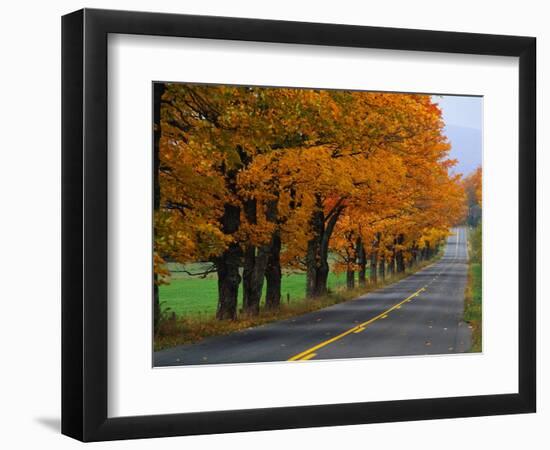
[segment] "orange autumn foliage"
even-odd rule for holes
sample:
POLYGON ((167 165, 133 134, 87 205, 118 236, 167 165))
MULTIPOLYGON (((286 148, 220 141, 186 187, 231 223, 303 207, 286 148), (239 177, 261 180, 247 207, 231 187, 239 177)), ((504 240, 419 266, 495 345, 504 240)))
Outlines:
POLYGON ((275 235, 281 240, 280 263, 283 268, 308 270, 326 258, 325 245, 337 258, 336 270, 357 268, 357 244, 359 239, 365 252, 370 252, 376 242, 380 260, 400 254, 407 260, 427 246, 435 246, 447 236, 449 228, 464 217, 464 185, 448 171, 455 163, 448 158, 450 146, 443 133, 441 112, 428 95, 275 88, 166 84, 161 111, 160 169, 159 174, 161 201, 155 216, 156 272, 163 276, 162 265, 166 259, 179 262, 216 261, 232 248, 269 250, 275 235), (228 227, 226 217, 231 207, 239 212, 233 227, 228 227))

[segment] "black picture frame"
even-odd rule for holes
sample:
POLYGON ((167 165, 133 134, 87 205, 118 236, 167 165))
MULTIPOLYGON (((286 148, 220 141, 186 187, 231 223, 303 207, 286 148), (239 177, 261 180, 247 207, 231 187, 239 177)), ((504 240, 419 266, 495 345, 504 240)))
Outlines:
POLYGON ((62 17, 62 433, 83 441, 92 441, 231 432, 478 416, 536 412, 536 207, 536 38, 525 37, 264 20, 85 9, 62 17), (507 56, 519 57, 519 292, 519 393, 461 397, 306 406, 108 418, 107 297, 107 38, 109 33, 352 47, 507 56))

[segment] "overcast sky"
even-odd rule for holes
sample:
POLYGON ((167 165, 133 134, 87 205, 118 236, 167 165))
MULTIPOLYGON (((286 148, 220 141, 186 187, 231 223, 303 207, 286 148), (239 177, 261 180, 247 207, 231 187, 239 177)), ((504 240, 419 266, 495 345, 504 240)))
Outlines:
POLYGON ((467 175, 481 165, 482 161, 482 105, 483 101, 482 97, 456 96, 437 96, 433 95, 433 100, 441 108, 445 125, 445 132, 451 144, 451 148, 450 157, 458 160, 458 164, 454 167, 454 172, 467 175))

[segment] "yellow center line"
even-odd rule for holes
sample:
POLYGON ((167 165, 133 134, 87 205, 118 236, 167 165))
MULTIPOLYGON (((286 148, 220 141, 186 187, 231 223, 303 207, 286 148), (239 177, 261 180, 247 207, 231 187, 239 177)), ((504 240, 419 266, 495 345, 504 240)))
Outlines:
POLYGON ((394 305, 373 318, 367 321, 357 325, 346 331, 340 334, 318 344, 288 359, 288 361, 306 360, 312 358, 316 354, 310 355, 315 351, 328 345, 352 333, 358 333, 364 330, 364 328, 381 318, 385 318, 387 314, 396 309, 400 308, 401 305, 417 296, 427 288, 424 286, 400 302, 394 305))

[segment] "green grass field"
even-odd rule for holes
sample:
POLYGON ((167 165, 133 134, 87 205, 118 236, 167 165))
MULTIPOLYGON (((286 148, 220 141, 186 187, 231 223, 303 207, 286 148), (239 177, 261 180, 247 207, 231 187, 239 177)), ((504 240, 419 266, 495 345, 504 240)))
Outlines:
MULTIPOLYGON (((207 318, 215 314, 217 303, 217 280, 215 275, 210 275, 206 278, 193 277, 175 272, 172 277, 169 285, 160 285, 159 294, 162 309, 174 313, 178 316, 197 316, 207 318)), ((304 299, 305 293, 306 277, 305 273, 290 273, 282 276, 282 302, 295 302, 304 299)), ((346 273, 336 274, 331 272, 328 281, 329 290, 335 290, 346 284, 346 273)), ((185 267, 192 272, 197 272, 204 269, 199 266, 194 268, 185 267)), ((239 291, 240 304, 242 304, 242 290, 240 286, 239 291)), ((265 295, 265 282, 264 284, 264 297, 265 295)))

